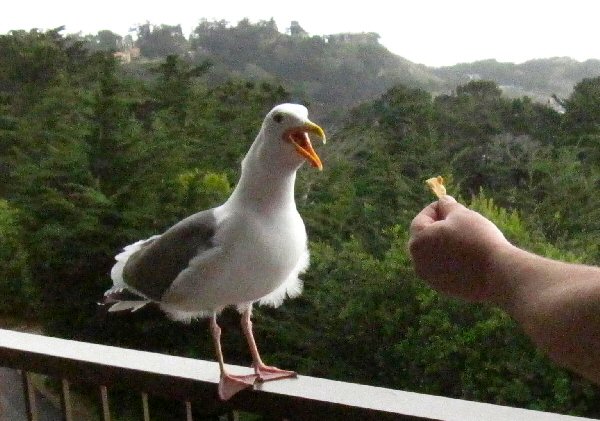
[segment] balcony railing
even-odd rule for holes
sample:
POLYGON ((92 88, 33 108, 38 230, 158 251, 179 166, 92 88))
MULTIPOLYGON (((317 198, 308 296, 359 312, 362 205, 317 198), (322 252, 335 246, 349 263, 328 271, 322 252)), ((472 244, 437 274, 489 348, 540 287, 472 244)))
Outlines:
MULTIPOLYGON (((212 362, 75 341, 0 329, 0 366, 21 370, 28 420, 37 420, 35 396, 32 392, 31 372, 55 377, 62 386, 62 410, 64 420, 72 421, 70 390, 72 384, 96 385, 101 398, 104 421, 111 420, 110 390, 115 386, 125 387, 140 394, 140 405, 143 409, 143 420, 149 420, 152 416, 148 399, 157 396, 179 401, 185 409, 184 419, 191 421, 193 410, 200 410, 204 413, 229 413, 231 419, 234 410, 266 415, 270 419, 303 420, 431 420, 458 421, 480 420, 489 421, 552 421, 585 420, 582 418, 448 398, 304 376, 256 385, 254 389, 241 392, 228 402, 220 402, 216 396, 216 387, 219 377, 218 365, 212 362)), ((228 366, 233 373, 249 371, 248 367, 228 366)))

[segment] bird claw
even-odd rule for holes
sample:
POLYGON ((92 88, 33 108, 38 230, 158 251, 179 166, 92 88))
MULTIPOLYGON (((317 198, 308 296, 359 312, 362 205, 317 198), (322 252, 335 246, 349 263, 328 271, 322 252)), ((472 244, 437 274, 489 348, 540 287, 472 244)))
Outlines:
POLYGON ((222 375, 218 387, 218 395, 221 400, 226 401, 242 390, 252 387, 257 382, 263 382, 287 378, 292 378, 297 377, 297 373, 293 371, 283 370, 276 367, 263 365, 255 368, 255 374, 245 375, 236 375, 226 374, 222 375))
POLYGON ((218 388, 218 394, 220 399, 224 401, 228 400, 240 391, 253 386, 258 379, 258 375, 254 374, 248 375, 234 375, 226 374, 221 376, 218 388))
POLYGON ((293 378, 297 377, 297 373, 293 371, 278 369, 280 368, 269 366, 265 366, 261 366, 255 367, 255 371, 258 377, 257 381, 263 382, 281 379, 288 378, 293 378))

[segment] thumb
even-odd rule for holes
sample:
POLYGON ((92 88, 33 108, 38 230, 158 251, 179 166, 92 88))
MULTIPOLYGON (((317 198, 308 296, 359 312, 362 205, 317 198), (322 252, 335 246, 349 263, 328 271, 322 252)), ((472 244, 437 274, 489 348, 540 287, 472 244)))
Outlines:
POLYGON ((438 201, 437 212, 438 210, 438 216, 440 220, 446 219, 447 216, 453 211, 462 206, 451 196, 447 195, 443 195, 438 201))

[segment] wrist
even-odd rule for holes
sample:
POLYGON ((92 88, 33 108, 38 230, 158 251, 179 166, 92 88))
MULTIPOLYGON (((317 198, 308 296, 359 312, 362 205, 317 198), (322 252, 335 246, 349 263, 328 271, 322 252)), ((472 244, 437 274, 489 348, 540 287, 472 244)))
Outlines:
POLYGON ((486 280, 488 285, 489 299, 493 304, 512 314, 516 311, 523 299, 522 295, 524 287, 523 282, 523 278, 520 274, 524 267, 524 263, 529 253, 507 242, 494 246, 490 254, 487 266, 486 280))

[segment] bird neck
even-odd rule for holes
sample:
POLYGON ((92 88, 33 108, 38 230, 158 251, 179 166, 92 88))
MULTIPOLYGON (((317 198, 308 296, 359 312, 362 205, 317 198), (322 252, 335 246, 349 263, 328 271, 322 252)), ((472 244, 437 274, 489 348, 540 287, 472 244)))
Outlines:
POLYGON ((250 207, 260 211, 273 211, 291 206, 295 208, 294 189, 298 164, 291 165, 287 163, 274 161, 271 153, 253 145, 243 161, 240 179, 229 200, 237 202, 243 206, 250 207), (260 155, 270 155, 271 161, 267 157, 260 155))

